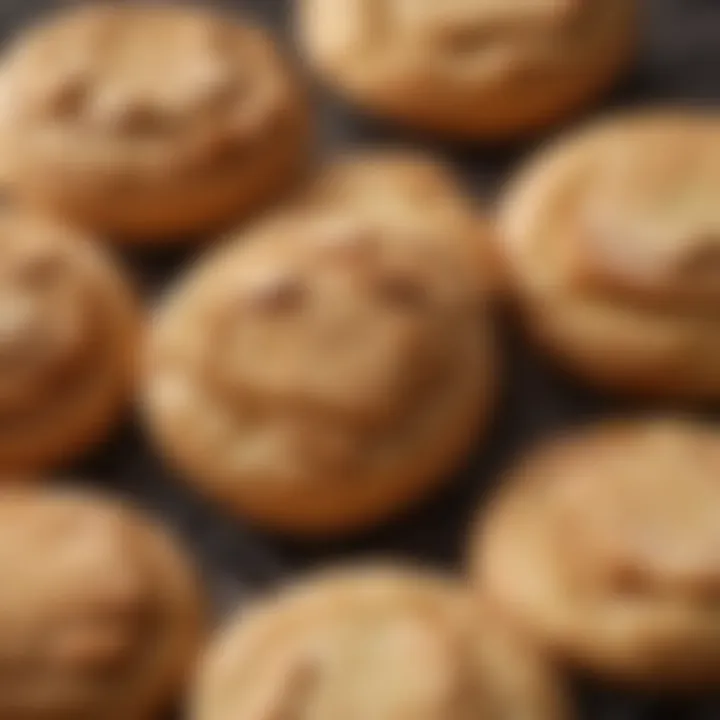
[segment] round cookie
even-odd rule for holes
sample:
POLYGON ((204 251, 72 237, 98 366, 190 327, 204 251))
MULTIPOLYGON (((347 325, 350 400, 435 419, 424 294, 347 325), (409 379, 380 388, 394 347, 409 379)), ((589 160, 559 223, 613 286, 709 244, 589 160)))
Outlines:
POLYGON ((499 233, 508 276, 515 289, 530 332, 569 370, 603 389, 661 398, 716 399, 720 397, 720 210, 716 199, 720 179, 720 114, 687 111, 672 114, 656 112, 622 117, 595 125, 540 153, 511 185, 504 201, 499 233))
POLYGON ((300 40, 311 65, 340 93, 372 114, 391 118, 408 126, 465 139, 507 138, 532 132, 556 122, 585 105, 606 89, 628 64, 636 45, 637 3, 633 0, 496 0, 300 0, 298 21, 300 40))
POLYGON ((334 720, 341 718, 460 720, 491 718, 498 720, 564 720, 570 717, 564 693, 556 678, 536 655, 483 612, 479 612, 462 589, 450 580, 405 570, 363 568, 330 574, 299 585, 247 611, 218 636, 201 665, 189 712, 192 720, 269 720, 277 718, 312 720, 334 720))
POLYGON ((474 577, 481 595, 504 613, 507 619, 559 658, 619 682, 678 688, 717 684, 720 679, 720 621, 716 610, 720 591, 720 434, 717 429, 685 420, 657 419, 609 423, 552 442, 532 454, 514 471, 478 524, 472 545, 474 577))
POLYGON ((53 221, 5 207, 0 209, 0 471, 27 473, 65 462, 104 437, 128 404, 135 378, 141 319, 139 306, 130 285, 104 250, 92 239, 53 221))
POLYGON ((433 155, 402 149, 378 149, 359 152, 329 165, 301 197, 300 203, 326 207, 348 207, 355 211, 376 216, 384 221, 402 226, 415 225, 422 231, 432 223, 445 247, 461 252, 461 261, 476 270, 480 289, 490 292, 500 285, 500 271, 491 224, 480 212, 462 186, 459 179, 449 165, 433 155))
POLYGON ((313 534, 358 529, 388 517, 441 483, 483 434, 496 391, 494 345, 486 305, 475 275, 430 224, 423 231, 416 225, 388 222, 356 208, 339 206, 334 209, 313 207, 292 209, 231 240, 185 277, 171 292, 157 314, 146 353, 144 395, 149 428, 167 457, 197 485, 236 512, 283 531, 313 534))
POLYGON ((94 5, 69 10, 29 30, 10 47, 0 65, 0 143, 12 188, 21 198, 101 232, 114 234, 124 239, 153 240, 210 230, 253 212, 287 187, 304 165, 310 142, 308 111, 299 82, 264 31, 235 18, 184 6, 117 3, 94 5))
POLYGON ((198 651, 203 625, 201 603, 194 573, 172 539, 139 513, 107 500, 67 490, 34 486, 0 488, 0 716, 12 720, 149 720, 179 692, 198 651))

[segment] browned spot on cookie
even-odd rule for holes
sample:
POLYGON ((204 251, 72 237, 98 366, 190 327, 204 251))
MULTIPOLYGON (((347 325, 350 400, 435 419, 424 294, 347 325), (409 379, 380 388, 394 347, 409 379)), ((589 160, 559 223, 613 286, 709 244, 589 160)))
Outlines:
POLYGON ((427 291, 417 279, 406 274, 396 273, 388 273, 381 276, 377 283, 377 289, 381 298, 388 304, 401 309, 416 310, 424 307, 428 300, 427 291))
POLYGON ((681 275, 701 279, 720 279, 720 236, 710 235, 698 240, 691 251, 683 255, 678 265, 678 269, 681 275))
POLYGON ((254 287, 249 295, 248 300, 251 308, 272 314, 280 314, 300 309, 307 294, 307 288, 299 277, 291 275, 281 275, 274 277, 268 278, 254 287))
POLYGON ((70 624, 59 630, 48 647, 50 659, 61 666, 83 671, 106 670, 124 664, 135 648, 138 638, 131 628, 122 623, 110 624, 103 626, 96 626, 87 623, 76 625, 70 624))
POLYGON ((199 105, 215 111, 223 111, 234 103, 246 97, 251 87, 248 77, 237 78, 233 76, 228 67, 217 70, 203 81, 198 89, 199 105))
POLYGON ((49 110, 56 118, 76 118, 82 111, 91 91, 90 79, 87 75, 76 73, 62 78, 52 89, 46 101, 49 110))
POLYGON ((454 55, 464 56, 474 54, 496 36, 495 30, 486 26, 478 26, 469 24, 461 26, 459 25, 445 28, 440 37, 441 42, 444 49, 454 55))
POLYGON ((37 254, 26 259, 20 263, 16 271, 17 277, 22 284, 38 288, 44 288, 55 282, 61 274, 63 267, 63 263, 61 257, 57 254, 37 254))
POLYGON ((150 135, 167 131, 169 124, 169 116, 149 100, 129 100, 114 114, 113 123, 115 128, 128 135, 150 135))
POLYGON ((638 597, 648 592, 648 582, 641 569, 637 564, 630 562, 620 564, 614 568, 611 581, 613 588, 616 593, 624 598, 638 597))

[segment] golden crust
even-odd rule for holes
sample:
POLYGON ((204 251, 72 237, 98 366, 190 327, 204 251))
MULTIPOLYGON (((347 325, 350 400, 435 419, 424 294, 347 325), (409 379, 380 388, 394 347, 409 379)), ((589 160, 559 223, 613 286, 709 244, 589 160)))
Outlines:
POLYGON ((199 649, 203 620, 197 580, 171 538, 136 511, 101 498, 55 487, 51 490, 34 486, 1 488, 0 494, 0 715, 11 720, 53 720, 70 717, 80 720, 120 720, 128 717, 149 720, 179 691, 199 649))
POLYGON ((53 221, 6 208, 0 211, 0 467, 5 472, 31 472, 64 462, 102 438, 124 410, 134 386, 141 320, 137 300, 127 280, 93 240, 53 221))
POLYGON ((482 0, 478 2, 423 0, 303 0, 299 4, 299 35, 310 64, 341 93, 373 114, 392 118, 418 128, 464 138, 490 138, 520 135, 558 121, 595 98, 625 68, 636 46, 637 4, 630 0, 551 0, 529 3, 518 0, 482 0))
POLYGON ((684 420, 660 419, 609 423, 552 442, 533 453, 511 473, 507 483, 481 517, 472 540, 472 569, 478 590, 520 628, 560 658, 621 682, 679 687, 716 684, 720 675, 720 626, 715 608, 720 587, 720 527, 716 521, 720 502, 720 436, 714 428, 684 420))
POLYGON ((501 212, 500 233, 502 255, 531 333, 574 372, 603 387, 644 395, 706 399, 720 397, 720 350, 717 303, 720 298, 720 214, 714 193, 720 179, 720 118, 708 112, 657 112, 615 118, 590 127, 540 153, 508 188, 501 212))
POLYGON ((499 264, 491 224, 464 191, 458 177, 451 167, 439 158, 430 154, 403 149, 384 148, 357 152, 326 167, 301 197, 300 204, 331 208, 345 206, 360 212, 376 215, 386 221, 404 225, 416 224, 425 229, 431 222, 437 229, 446 248, 459 251, 459 260, 477 272, 479 291, 490 294, 501 285, 499 264))
POLYGON ((201 666, 191 705, 192 720, 216 720, 232 717, 272 720, 277 718, 319 720, 343 717, 369 717, 380 720, 414 717, 438 720, 490 717, 506 720, 561 720, 569 717, 562 687, 538 657, 495 622, 477 610, 461 588, 452 581, 418 572, 385 567, 338 571, 305 582, 251 609, 220 633, 201 666))
MULTIPOLYGON (((441 482, 471 447, 486 424, 495 393, 496 373, 493 339, 485 300, 474 269, 468 266, 461 240, 475 237, 453 234, 464 225, 411 222, 408 211, 370 212, 359 202, 303 203, 232 240, 180 282, 159 310, 146 357, 144 400, 150 428, 165 452, 200 486, 238 511, 282 530, 315 533, 356 529, 390 515, 441 482)), ((403 208, 402 188, 385 200, 403 208)))
POLYGON ((300 84, 265 32, 235 19, 188 7, 130 5, 93 5, 67 11, 27 31, 7 52, 0 70, 0 137, 8 178, 18 195, 84 225, 128 239, 157 239, 209 230, 250 213, 285 188, 304 163, 309 143, 308 114, 300 84))

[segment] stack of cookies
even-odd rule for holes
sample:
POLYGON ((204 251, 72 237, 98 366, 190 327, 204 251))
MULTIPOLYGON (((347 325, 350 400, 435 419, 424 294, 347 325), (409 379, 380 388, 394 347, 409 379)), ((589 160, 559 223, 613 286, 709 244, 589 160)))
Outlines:
POLYGON ((267 31, 244 16, 174 3, 91 4, 42 19, 9 43, 0 59, 0 153, 4 198, 0 224, 0 720, 154 720, 182 697, 193 720, 565 720, 576 717, 563 676, 568 669, 643 689, 720 688, 720 429, 677 411, 720 396, 720 111, 671 108, 620 114, 561 134, 522 165, 493 210, 480 208, 448 164, 422 149, 359 148, 351 156, 316 160, 309 72, 363 113, 425 136, 488 144, 538 137, 590 108, 630 66, 637 47, 639 12, 634 0, 298 0, 291 3, 305 74, 267 31), (668 405, 651 415, 572 430, 524 455, 471 527, 464 578, 384 561, 320 572, 253 604, 207 643, 211 615, 202 581, 181 542, 141 510, 67 480, 67 467, 100 444, 135 406, 148 443, 169 469, 221 512, 287 538, 328 541, 385 523, 435 494, 485 441, 509 378, 496 329, 502 304, 521 319, 530 338, 572 376, 600 390, 668 405), (153 308, 143 302, 121 257, 124 248, 207 246, 182 269, 153 308))

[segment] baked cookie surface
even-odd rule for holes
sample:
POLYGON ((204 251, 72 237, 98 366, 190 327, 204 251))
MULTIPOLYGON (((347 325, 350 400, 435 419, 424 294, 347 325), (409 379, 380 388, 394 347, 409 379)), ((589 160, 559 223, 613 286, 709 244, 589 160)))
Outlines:
POLYGON ((516 625, 560 658, 613 680, 650 686, 679 687, 717 684, 720 673, 720 627, 716 609, 720 583, 720 523, 720 433, 714 428, 686 420, 659 419, 611 423, 579 432, 541 447, 518 466, 479 521, 472 545, 473 569, 478 588, 516 625))
POLYGON ((307 582, 253 608, 219 635, 202 664, 191 706, 192 720, 270 720, 276 718, 323 720, 346 718, 452 720, 565 720, 569 717, 564 694, 555 677, 530 650, 474 608, 462 590, 451 581, 408 571, 363 568, 329 575, 307 582))
POLYGON ((428 225, 434 225, 440 243, 448 250, 457 251, 459 260, 477 273, 479 291, 491 294, 499 285, 499 272, 492 223, 466 191, 460 179, 451 166, 433 154, 405 149, 379 148, 355 152, 326 166, 300 199, 301 203, 321 208, 347 207, 401 227, 417 226, 419 232, 427 233, 428 225))
POLYGON ((49 489, 34 486, 0 488, 0 717, 9 720, 150 720, 179 691, 199 648, 203 619, 195 576, 175 543, 141 514, 102 498, 58 488, 49 489))
POLYGON ((501 215, 502 252, 531 334, 570 370, 600 387, 634 394, 670 398, 712 399, 720 396, 720 205, 716 200, 720 178, 720 115, 687 112, 683 113, 647 113, 613 119, 592 127, 538 155, 510 186, 501 215))
POLYGON ((122 271, 93 239, 52 221, 4 207, 0 211, 0 472, 31 472, 64 462, 103 438, 129 402, 135 377, 142 316, 134 293, 122 271))
POLYGON ((294 208, 233 239, 180 281, 159 309, 146 356, 144 390, 149 429, 167 456, 197 484, 235 510, 278 529, 310 533, 356 529, 389 516, 442 481, 482 435, 495 396, 496 365, 486 299, 478 289, 477 277, 431 223, 424 228, 339 204, 335 207, 294 208))
POLYGON ((309 119, 300 84, 266 32, 239 19, 181 5, 96 4, 64 12, 27 31, 7 50, 0 66, 0 140, 9 181, 19 196, 99 232, 115 234, 122 239, 154 240, 211 230, 249 214, 284 189, 303 166, 309 143, 309 119))
POLYGON ((421 129, 469 139, 485 139, 519 135, 553 123, 589 102, 605 89, 628 63, 634 50, 637 6, 633 0, 431 0, 303 0, 299 3, 298 20, 300 40, 311 65, 339 92, 374 115, 385 116, 421 129))

